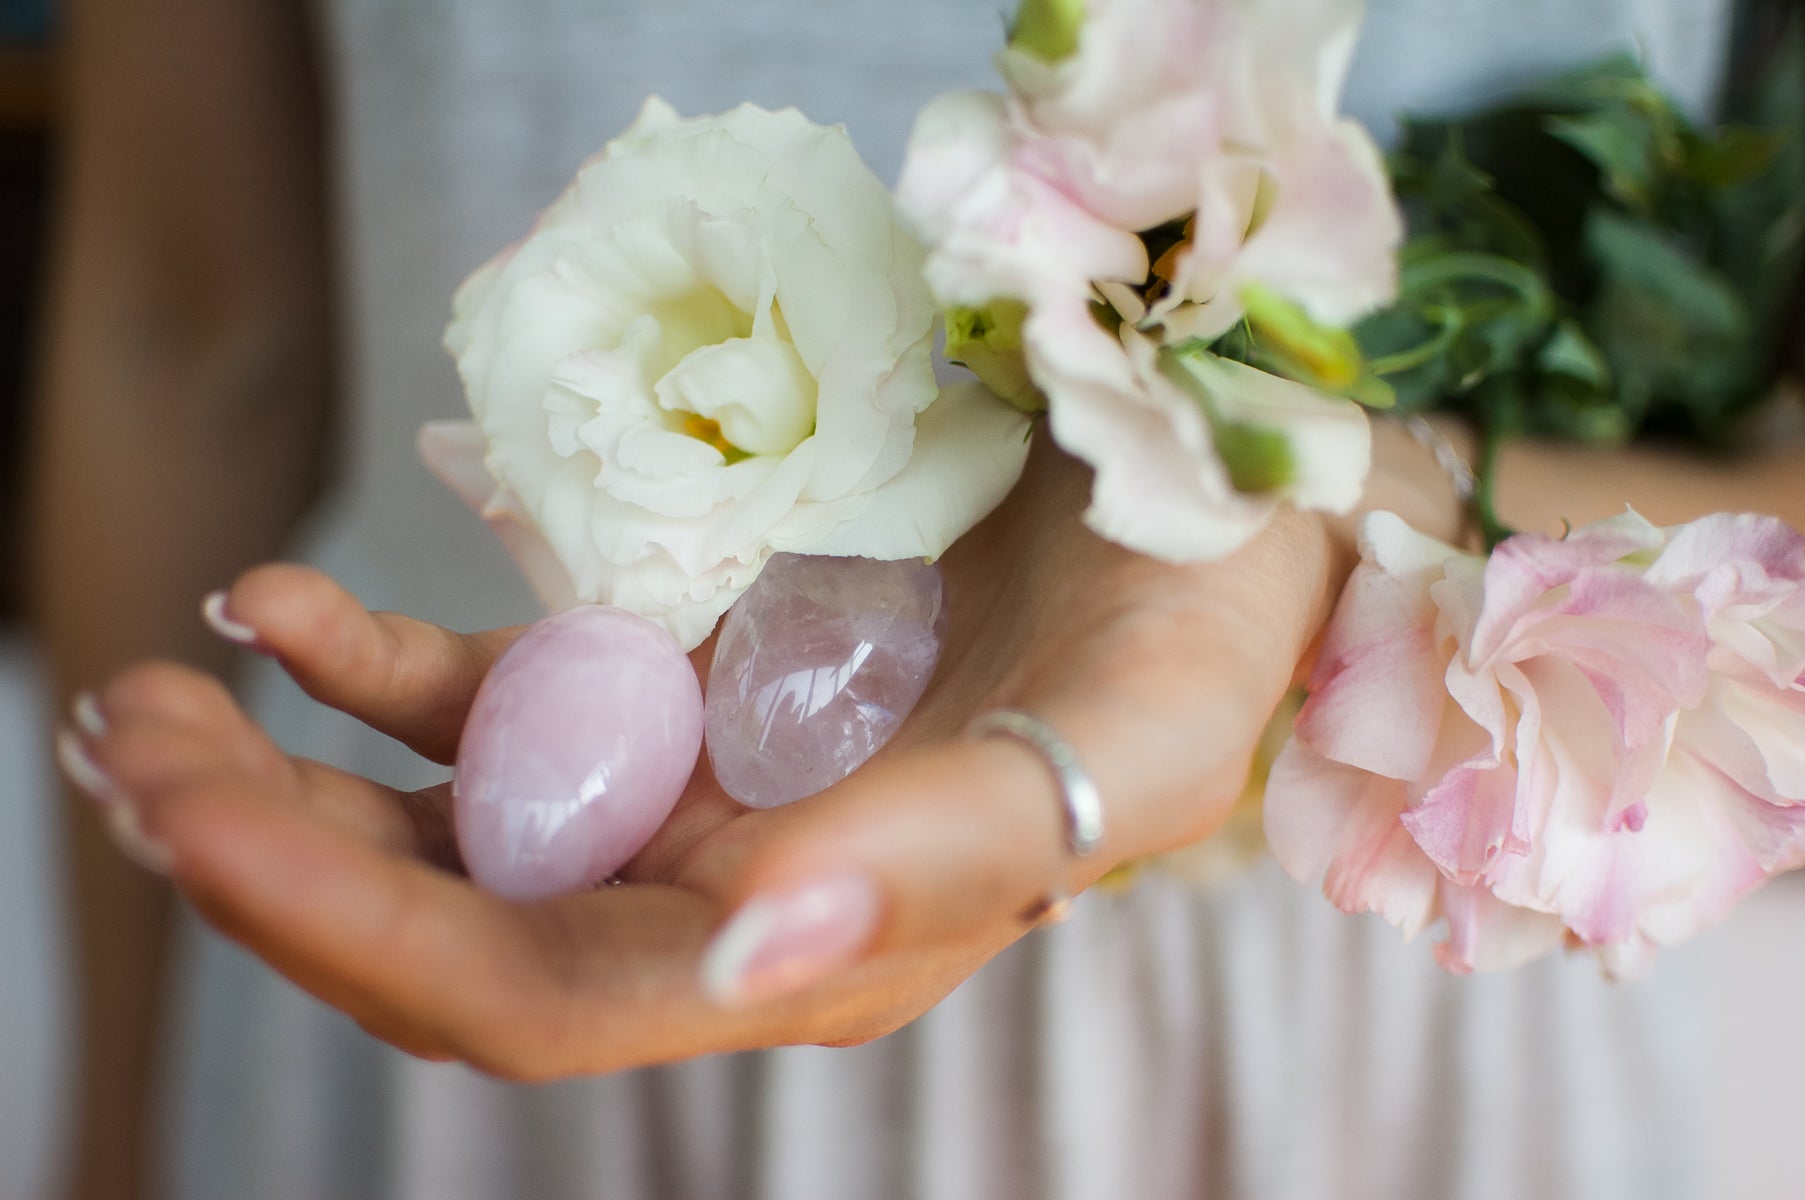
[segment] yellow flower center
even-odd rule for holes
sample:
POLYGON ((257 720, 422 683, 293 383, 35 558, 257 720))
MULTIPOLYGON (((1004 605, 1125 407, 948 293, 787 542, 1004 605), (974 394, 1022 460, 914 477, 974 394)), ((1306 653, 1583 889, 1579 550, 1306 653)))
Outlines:
POLYGON ((724 435, 718 422, 694 413, 679 413, 679 431, 686 436, 705 443, 718 450, 729 463, 740 461, 750 455, 731 443, 724 435))

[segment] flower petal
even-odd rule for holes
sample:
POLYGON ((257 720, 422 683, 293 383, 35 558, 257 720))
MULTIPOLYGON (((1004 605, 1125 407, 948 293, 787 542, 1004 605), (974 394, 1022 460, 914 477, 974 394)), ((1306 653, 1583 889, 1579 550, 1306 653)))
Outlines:
POLYGON ((1002 501, 1025 466, 1031 425, 1028 418, 974 381, 949 385, 916 420, 914 453, 903 470, 876 489, 863 510, 806 546, 789 544, 783 536, 772 537, 776 549, 830 555, 858 555, 879 559, 936 558, 1002 501), (971 487, 973 479, 987 482, 982 490, 971 487))
POLYGON ((471 421, 429 422, 420 429, 416 443, 422 459, 432 472, 488 523, 549 612, 561 611, 579 602, 568 571, 514 497, 498 487, 483 461, 488 445, 479 427, 471 421))
POLYGON ((1437 613, 1428 586, 1442 574, 1446 560, 1459 554, 1454 548, 1416 532, 1395 515, 1381 512, 1366 517, 1359 536, 1362 562, 1349 579, 1325 635, 1310 685, 1310 696, 1298 720, 1298 732, 1317 751, 1334 760, 1399 780, 1419 780, 1427 769, 1440 733, 1444 701, 1441 683, 1446 656, 1438 650, 1437 613))
POLYGON ((1439 875, 1399 821, 1407 802, 1403 783, 1328 761, 1295 736, 1276 759, 1268 781, 1265 804, 1265 833, 1279 863, 1293 878, 1306 883, 1322 878, 1324 895, 1345 912, 1373 911, 1412 936, 1436 916, 1439 875))

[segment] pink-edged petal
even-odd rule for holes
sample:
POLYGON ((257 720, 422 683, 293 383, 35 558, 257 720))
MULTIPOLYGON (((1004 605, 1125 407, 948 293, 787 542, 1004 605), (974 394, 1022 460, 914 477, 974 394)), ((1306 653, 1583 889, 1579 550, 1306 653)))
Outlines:
POLYGON ((1739 792, 1725 802, 1726 815, 1757 864, 1770 876, 1805 867, 1805 808, 1797 805, 1775 805, 1747 792, 1739 792))
POLYGON ((1545 877, 1557 883, 1547 895, 1580 942, 1594 946, 1626 943, 1641 935, 1665 946, 1685 939, 1719 920, 1769 873, 1749 847, 1733 813, 1747 795, 1718 773, 1688 755, 1675 754, 1647 799, 1647 818, 1639 829, 1604 830, 1570 821, 1548 831, 1545 877))
POLYGON ((1660 736, 1675 711, 1697 703, 1706 688, 1709 640, 1699 611, 1651 585, 1634 571, 1610 567, 1582 569, 1570 579, 1564 599, 1523 614, 1496 656, 1519 660, 1550 655, 1574 663, 1586 676, 1611 713, 1622 741, 1633 748, 1660 736))
POLYGON ((1667 545, 1649 571, 1650 582, 1673 590, 1707 588, 1701 598, 1712 607, 1733 602, 1750 591, 1760 591, 1778 581, 1796 586, 1805 582, 1805 536, 1778 518, 1752 514, 1714 513, 1671 531, 1667 545), (1727 578, 1718 575, 1726 564, 1736 569, 1727 578))
POLYGON ((1162 560, 1183 563, 1221 559, 1253 538, 1277 510, 1276 500, 1236 492, 1215 449, 1199 406, 1155 370, 1152 346, 1131 330, 1118 337, 1100 327, 1084 302, 1069 302, 1037 308, 1023 328, 1031 371, 1048 396, 1050 431, 1061 447, 1096 468, 1085 523, 1104 537, 1162 560))
POLYGON ((1767 681, 1715 674, 1704 702, 1682 717, 1677 737, 1687 750, 1716 767, 1749 793, 1775 804, 1805 804, 1805 692, 1773 688, 1767 681))
POLYGON ((416 445, 423 460, 432 472, 488 523, 549 612, 561 611, 579 603, 571 575, 513 496, 498 486, 484 463, 487 442, 480 428, 472 421, 427 422, 419 432, 416 445))
POLYGON ((1728 670, 1740 664, 1779 686, 1805 688, 1805 536, 1776 518, 1743 514, 1714 514, 1673 531, 1670 544, 1649 571, 1650 580, 1674 591, 1690 591, 1704 608, 1714 644, 1713 666, 1728 670))
POLYGON ((1283 165, 1276 170, 1276 197, 1269 212, 1236 261, 1232 276, 1235 283, 1257 283, 1301 303, 1316 320, 1343 327, 1390 300, 1396 291, 1396 250, 1403 238, 1403 219, 1392 196, 1379 150, 1363 128, 1349 121, 1335 125, 1296 162, 1283 165))
POLYGON ((1557 916, 1504 903, 1485 888, 1443 882, 1440 901, 1448 926, 1448 937, 1433 948, 1438 963, 1452 974, 1508 969, 1538 959, 1562 947, 1567 932, 1557 916))
POLYGON ((1586 568, 1603 566, 1659 547, 1664 539, 1661 531, 1630 510, 1616 517, 1574 530, 1565 539, 1539 534, 1519 534, 1499 543, 1486 563, 1484 582, 1485 607, 1475 626, 1468 653, 1474 663, 1491 658, 1512 635, 1519 621, 1551 590, 1566 584, 1586 568))
POLYGON ((925 273, 929 286, 942 304, 983 304, 1000 297, 1015 297, 1032 303, 1087 295, 1092 279, 1117 279, 1138 282, 1144 279, 1148 264, 1144 245, 1131 231, 1113 226, 1091 213, 1056 181, 1043 178, 1013 161, 1024 138, 1011 126, 1004 98, 984 92, 957 92, 935 98, 918 116, 898 190, 898 208, 931 248, 925 273))
POLYGON ((1528 851, 1528 829, 1517 808, 1517 780, 1515 771, 1504 765, 1464 765, 1444 775, 1438 784, 1427 792, 1423 802, 1402 815, 1401 821, 1421 849, 1453 883, 1464 886, 1476 884, 1505 855, 1522 855, 1528 851))
POLYGON ((1403 783, 1329 761, 1294 737, 1282 750, 1269 775, 1264 806, 1265 832, 1279 864, 1294 878, 1307 884, 1321 878, 1324 895, 1344 912, 1372 911, 1413 936, 1435 917, 1438 874, 1398 820, 1407 802, 1403 783))
POLYGON ((1440 733, 1445 658, 1438 649, 1437 614, 1428 589, 1458 550, 1416 532, 1392 513, 1374 513, 1363 522, 1360 538, 1362 563, 1351 576, 1328 627, 1310 686, 1310 696, 1296 726, 1304 740, 1326 757, 1400 780, 1421 779, 1440 733))
POLYGON ((1209 145, 1216 140, 1217 112, 1211 97, 1198 94, 1178 94, 1152 99, 1132 120, 1122 122, 1097 137, 1049 135, 1024 142, 1013 159, 1018 169, 1048 182, 1114 227, 1131 230, 1150 229, 1185 216, 1198 206, 1196 166, 1170 151, 1175 146, 1209 145))

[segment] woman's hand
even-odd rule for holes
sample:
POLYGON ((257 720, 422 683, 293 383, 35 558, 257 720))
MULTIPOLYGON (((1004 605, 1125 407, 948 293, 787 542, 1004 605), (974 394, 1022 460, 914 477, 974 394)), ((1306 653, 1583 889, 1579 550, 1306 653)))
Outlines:
MULTIPOLYGON (((147 664, 113 679, 66 738, 65 758, 86 756, 91 792, 135 815, 177 885, 212 923, 383 1039, 425 1057, 462 1059, 504 1077, 543 1079, 778 1043, 860 1043, 912 1020, 1030 926, 1033 907, 1051 893, 1079 891, 1115 864, 1206 837, 1226 818, 1265 720, 1285 692, 1346 568, 1323 524, 1288 512, 1242 552, 1222 563, 1173 568, 1100 541, 1079 524, 1089 474, 1042 442, 1010 501, 944 559, 951 629, 936 680, 895 743, 839 786, 786 808, 746 811, 720 792, 704 758, 675 814, 626 871, 625 885, 523 906, 484 893, 460 876, 445 785, 410 796, 281 752, 212 679, 176 666, 147 664), (1065 848, 1060 801, 1045 763, 1021 743, 961 735, 973 715, 998 706, 1029 710, 1075 747, 1104 797, 1108 836, 1101 854, 1076 861, 1065 848)), ((396 615, 369 613, 324 576, 298 567, 254 570, 231 591, 224 612, 312 694, 441 763, 452 760, 468 706, 487 669, 520 630, 462 636, 396 615)))

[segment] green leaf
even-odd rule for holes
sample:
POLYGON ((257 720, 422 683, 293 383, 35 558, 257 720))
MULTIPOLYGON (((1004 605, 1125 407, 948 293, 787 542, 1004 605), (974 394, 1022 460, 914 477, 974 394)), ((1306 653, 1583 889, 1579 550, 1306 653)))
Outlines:
POLYGON ((1405 120, 1403 142, 1389 162, 1412 235, 1401 256, 1401 293, 1391 309, 1368 318, 1355 332, 1370 368, 1394 388, 1400 408, 1452 407, 1493 428, 1591 440, 1622 439, 1653 425, 1718 439, 1767 393, 1781 328, 1805 264, 1805 14, 1774 45, 1769 69, 1731 81, 1730 126, 1696 129, 1631 56, 1619 55, 1544 82, 1491 109, 1448 120, 1405 120))
POLYGON ((1554 334, 1543 346, 1537 356, 1537 365, 1544 374, 1561 376, 1600 391, 1608 389, 1611 381, 1611 372, 1607 361, 1576 321, 1568 317, 1557 324, 1554 334))
POLYGON ((1745 127, 1770 131, 1780 139, 1771 163, 1761 174, 1710 194, 1706 219, 1711 258, 1747 305, 1753 333, 1744 349, 1740 392, 1725 411, 1731 420, 1764 397, 1805 269, 1805 134, 1799 114, 1805 111, 1805 17, 1800 17, 1774 42, 1773 57, 1766 69, 1733 81, 1726 105, 1726 113, 1745 127))
POLYGON ((1608 101, 1644 98, 1654 92, 1641 61, 1628 52, 1617 52, 1568 72, 1562 73, 1530 86, 1514 101, 1519 105, 1553 111, 1574 111, 1608 101))
MULTIPOLYGON (((1607 282, 1607 293, 1630 293, 1642 306, 1671 320, 1671 326, 1649 331, 1721 340, 1747 336, 1747 312, 1741 300, 1721 275, 1684 250, 1674 237, 1653 223, 1598 209, 1587 226, 1586 243, 1607 282)), ((1684 347, 1651 344, 1646 349, 1656 352, 1684 352, 1684 347)))
POLYGON ((1694 139, 1687 147, 1684 169, 1692 181, 1708 189, 1735 187, 1759 178, 1773 166, 1788 142, 1788 134, 1783 130, 1763 130, 1734 126, 1721 129, 1715 138, 1694 139))
POLYGON ((1600 210, 1588 228, 1587 245, 1599 264, 1603 282, 1586 315, 1586 328, 1609 359, 1620 388, 1622 405, 1635 414, 1655 414, 1670 408, 1689 414, 1689 425, 1702 432, 1721 437, 1735 408, 1750 324, 1747 306, 1724 278, 1684 250, 1671 235, 1651 224, 1600 210))
POLYGON ((1608 192, 1637 212, 1653 211, 1664 175, 1678 159, 1678 148, 1664 140, 1661 127, 1645 113, 1629 106, 1615 105, 1577 116, 1549 118, 1547 126, 1553 136, 1581 152, 1598 167, 1608 192))

